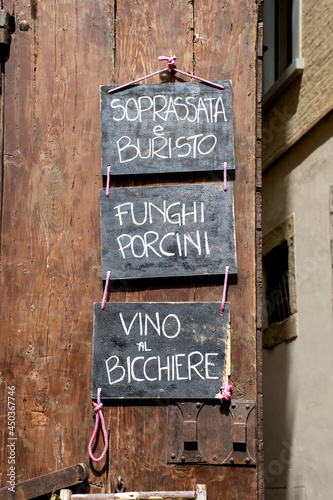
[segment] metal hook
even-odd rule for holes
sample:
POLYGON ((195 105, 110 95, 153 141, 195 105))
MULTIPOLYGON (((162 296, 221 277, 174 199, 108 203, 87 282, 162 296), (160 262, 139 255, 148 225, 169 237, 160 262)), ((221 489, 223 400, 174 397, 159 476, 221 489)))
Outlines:
POLYGON ((126 487, 125 482, 121 476, 118 476, 116 485, 115 489, 116 493, 121 493, 125 491, 126 487))

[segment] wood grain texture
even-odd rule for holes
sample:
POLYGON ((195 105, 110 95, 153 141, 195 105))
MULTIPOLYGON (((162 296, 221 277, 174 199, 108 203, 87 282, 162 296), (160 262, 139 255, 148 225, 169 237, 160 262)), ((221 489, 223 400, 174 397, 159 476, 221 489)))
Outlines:
MULTIPOLYGON (((115 84, 125 83, 163 68, 164 62, 157 61, 160 55, 172 56, 174 54, 178 55, 177 66, 187 72, 193 72, 193 6, 186 0, 168 0, 164 2, 137 0, 133 3, 128 0, 117 2, 116 17, 115 84)), ((190 301, 194 299, 194 287, 184 287, 182 282, 172 280, 171 285, 167 281, 156 283, 152 286, 144 283, 133 284, 127 281, 122 282, 126 288, 126 301, 171 301, 175 300, 184 301, 190 301)), ((167 72, 150 79, 146 83, 157 83, 173 81, 180 81, 184 80, 167 72)), ((131 180, 125 179, 121 183, 113 181, 113 186, 142 185, 142 179, 131 180)), ((145 185, 168 182, 167 178, 152 180, 148 177, 145 181, 145 185)), ((111 289, 108 300, 115 300, 111 289)))
MULTIPOLYGON (((154 0, 137 0, 133 2, 129 0, 124 0, 117 3, 116 32, 115 84, 124 83, 154 72, 167 66, 165 62, 158 61, 158 56, 171 56, 175 54, 178 58, 176 65, 185 72, 193 72, 193 48, 192 44, 193 32, 193 11, 191 3, 186 0, 168 0, 161 2, 154 0)), ((164 77, 160 75, 149 79, 147 83, 159 83, 164 80, 169 81, 169 74, 165 73, 164 77)))
MULTIPOLYGON (((230 284, 228 291, 228 299, 231 305, 231 357, 232 369, 231 378, 234 385, 235 396, 255 397, 255 374, 253 360, 255 345, 254 339, 255 331, 255 295, 249 291, 255 290, 255 263, 254 259, 255 245, 255 182, 254 173, 255 143, 256 89, 254 56, 256 48, 256 29, 250 28, 256 21, 256 7, 254 3, 240 2, 236 5, 232 2, 212 2, 196 2, 195 33, 202 38, 195 45, 195 70, 198 75, 204 74, 211 79, 227 78, 231 80, 233 87, 236 178, 234 183, 236 236, 238 270, 237 285, 230 284)), ((196 300, 205 300, 206 291, 204 287, 196 295, 196 300)))
MULTIPOLYGON (((231 306, 232 341, 231 378, 236 398, 255 399, 255 168, 254 161, 256 137, 255 122, 256 103, 255 82, 256 2, 227 1, 144 0, 108 2, 101 0, 59 0, 28 3, 18 0, 14 4, 14 18, 28 20, 31 27, 26 33, 17 29, 13 37, 10 57, 6 65, 5 156, 3 234, 1 286, 6 292, 1 304, 1 379, 1 462, 6 461, 6 386, 15 384, 17 397, 17 482, 87 460, 87 448, 94 424, 94 415, 90 404, 93 302, 100 300, 102 295, 99 205, 99 190, 103 185, 100 164, 99 85, 123 83, 161 68, 158 56, 176 54, 179 69, 213 79, 233 80, 235 148, 237 171, 235 186, 236 241, 239 270, 237 280, 231 280, 228 295, 231 306)), ((190 490, 198 483, 208 484, 208 498, 246 498, 256 498, 256 472, 254 468, 166 465, 167 405, 126 404, 106 406, 104 413, 111 440, 107 463, 90 464, 91 491, 114 490, 118 474, 125 478, 127 490, 190 490)), ((223 281, 204 277, 189 280, 166 279, 153 284, 122 282, 109 288, 108 301, 220 301, 223 281)), ((150 185, 153 180, 147 179, 112 181, 113 185, 150 185)), ((202 177, 177 177, 177 182, 202 182, 202 177)), ((150 83, 170 80, 170 74, 152 79, 150 83)), ((102 452, 103 444, 100 436, 94 453, 102 452)), ((5 485, 7 470, 2 470, 1 485, 5 485)), ((13 11, 13 2, 5 2, 5 8, 13 11)), ((205 182, 218 181, 216 177, 206 176, 205 182)), ((160 178, 157 183, 164 184, 171 179, 160 178)))
MULTIPOLYGON (((2 339, 1 359, 9 369, 4 384, 16 386, 17 426, 16 470, 18 482, 86 460, 89 435, 93 425, 90 402, 92 327, 92 297, 101 297, 98 201, 98 190, 101 184, 99 169, 99 105, 98 84, 111 79, 112 57, 112 40, 109 36, 113 21, 109 5, 102 1, 52 2, 32 2, 30 7, 26 2, 15 2, 14 17, 29 21, 30 29, 26 33, 17 29, 13 37, 10 57, 6 66, 7 90, 5 154, 3 241, 1 286, 7 293, 1 304, 2 327, 8 333, 2 339)), ((7 8, 12 10, 12 3, 8 2, 7 8)))
MULTIPOLYGON (((237 200, 235 204, 237 251, 240 268, 237 281, 231 281, 227 298, 231 303, 232 366, 231 380, 234 385, 234 393, 239 397, 254 397, 256 384, 255 369, 255 186, 255 163, 256 131, 255 127, 256 105, 255 57, 256 39, 256 5, 244 2, 240 4, 233 2, 206 2, 196 1, 194 5, 193 44, 193 68, 198 76, 213 79, 231 79, 233 83, 234 109, 236 115, 234 121, 236 166, 241 169, 236 175, 237 200)), ((256 498, 256 473, 254 469, 244 470, 228 469, 228 475, 223 467, 189 466, 169 468, 164 466, 166 451, 164 442, 167 424, 166 408, 125 405, 110 409, 112 429, 111 433, 116 439, 110 455, 110 469, 111 483, 116 481, 116 477, 120 474, 129 482, 128 489, 140 489, 143 484, 162 489, 165 484, 172 484, 171 488, 182 483, 185 488, 191 488, 199 479, 209 485, 207 494, 218 499, 222 490, 228 499, 246 494, 250 498, 256 498), (134 463, 136 468, 133 474, 134 463)), ((183 287, 173 288, 173 283, 164 283, 149 290, 129 287, 127 297, 129 301, 142 300, 200 300, 205 301, 221 299, 223 280, 182 280, 183 287)), ((121 83, 154 70, 156 66, 142 65, 139 72, 133 71, 138 65, 138 54, 128 44, 125 51, 117 42, 115 72, 121 83), (124 64, 125 54, 127 62, 133 61, 133 66, 124 64)), ((142 26, 141 38, 145 38, 146 12, 138 11, 137 18, 129 17, 129 27, 142 26)), ((178 57, 177 64, 180 69, 186 69, 180 59, 177 43, 172 50, 178 57)), ((165 42, 161 33, 156 42, 158 47, 165 42)), ((147 51, 147 46, 142 46, 141 62, 147 51)), ((219 180, 214 176, 204 178, 206 182, 219 180)), ((193 177, 182 182, 198 182, 193 177)), ((163 21, 155 17, 156 27, 163 21)), ((121 33, 126 38, 124 29, 121 33)))
POLYGON ((262 67, 263 45, 263 23, 261 18, 262 10, 262 5, 259 5, 258 20, 257 61, 257 121, 256 166, 256 271, 256 327, 257 331, 256 342, 256 349, 257 353, 256 362, 257 402, 257 440, 256 444, 257 454, 257 498, 260 499, 264 498, 264 453, 263 430, 263 392, 262 369, 262 196, 261 192, 262 184, 262 136, 261 132, 262 126, 262 67))
MULTIPOLYGON (((198 75, 204 74, 211 79, 231 79, 233 87, 236 174, 235 181, 235 216, 238 269, 237 284, 230 283, 228 292, 231 314, 231 379, 235 397, 255 397, 256 384, 255 363, 255 242, 255 177, 255 145, 256 132, 255 128, 256 106, 256 68, 255 64, 256 30, 249 27, 256 25, 257 7, 254 3, 242 2, 210 2, 196 2, 195 33, 198 37, 195 44, 195 70, 198 75)), ((256 475, 254 469, 247 485, 247 493, 243 492, 248 498, 256 498, 256 475)), ((197 299, 202 301, 207 292, 205 288, 200 288, 200 294, 196 293, 197 299)))

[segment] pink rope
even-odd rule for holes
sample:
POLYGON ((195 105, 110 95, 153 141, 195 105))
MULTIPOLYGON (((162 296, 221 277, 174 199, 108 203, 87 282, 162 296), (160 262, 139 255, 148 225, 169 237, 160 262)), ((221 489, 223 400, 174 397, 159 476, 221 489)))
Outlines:
POLYGON ((101 388, 98 388, 97 393, 97 404, 93 400, 92 402, 96 416, 95 426, 93 434, 88 446, 88 450, 90 459, 95 462, 100 462, 105 456, 107 452, 108 446, 108 438, 105 426, 105 423, 102 411, 103 404, 100 402, 101 388), (98 432, 99 424, 99 420, 101 421, 101 425, 104 438, 104 449, 100 457, 96 458, 94 456, 92 450, 93 443, 95 439, 98 432))
POLYGON ((228 191, 227 190, 227 162, 224 162, 224 192, 228 191))
POLYGON ((224 400, 229 401, 231 397, 232 385, 230 384, 228 384, 228 377, 226 376, 224 380, 224 386, 225 387, 221 388, 221 395, 220 393, 219 398, 221 401, 224 400))
POLYGON ((168 70, 170 68, 164 68, 164 69, 140 78, 138 79, 122 85, 118 87, 111 89, 107 91, 107 94, 110 94, 116 91, 120 90, 129 86, 137 83, 143 80, 150 78, 168 70))
POLYGON ((225 91, 225 87, 221 85, 216 83, 199 77, 182 71, 174 67, 175 62, 178 57, 174 56, 169 58, 165 56, 159 56, 158 59, 162 61, 167 61, 167 67, 163 69, 130 82, 114 88, 107 91, 107 94, 110 94, 114 92, 122 89, 134 84, 139 83, 139 82, 152 77, 169 70, 173 71, 197 80, 208 84, 218 88, 225 91))
POLYGON ((163 61, 167 61, 168 69, 173 69, 175 62, 177 59, 177 57, 175 55, 171 57, 170 58, 166 56, 160 56, 159 55, 158 60, 163 61))
POLYGON ((111 166, 107 166, 107 175, 106 192, 106 196, 109 197, 110 189, 110 180, 111 166))
POLYGON ((106 301, 107 295, 109 282, 111 274, 111 271, 107 271, 105 287, 102 301, 101 308, 103 311, 105 308, 106 301))
POLYGON ((174 67, 174 64, 177 58, 176 56, 171 57, 169 58, 165 56, 159 56, 158 60, 167 60, 168 62, 168 69, 172 70, 173 71, 197 80, 208 84, 216 87, 222 90, 225 90, 225 87, 221 85, 211 81, 202 78, 182 71, 174 67))
POLYGON ((225 269, 225 275, 223 291, 222 298, 221 307, 221 311, 224 312, 225 306, 226 296, 227 288, 228 276, 229 270, 229 266, 227 265, 225 269))

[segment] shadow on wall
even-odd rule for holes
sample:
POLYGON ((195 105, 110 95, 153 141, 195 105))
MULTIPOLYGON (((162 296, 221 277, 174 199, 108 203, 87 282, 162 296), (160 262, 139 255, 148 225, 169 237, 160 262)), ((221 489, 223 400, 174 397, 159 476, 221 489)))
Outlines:
MULTIPOLYGON (((265 478, 265 500, 286 498, 288 479, 291 463, 293 430, 294 424, 292 405, 292 397, 290 393, 290 342, 284 342, 280 339, 279 343, 272 342, 270 349, 263 349, 263 373, 264 419, 265 478)), ((293 98, 281 105, 281 98, 274 102, 265 110, 262 133, 263 165, 268 164, 278 156, 275 145, 286 144, 288 122, 296 112, 301 83, 299 78, 288 88, 288 93, 292 92, 293 98)), ((289 215, 287 187, 282 196, 265 199, 265 189, 263 189, 263 208, 265 212, 265 200, 270 211, 273 204, 278 204, 277 209, 279 213, 281 224, 289 215)), ((267 323, 264 316, 263 323, 267 323)), ((265 298, 263 306, 265 308, 265 298)))
POLYGON ((293 433, 293 413, 290 409, 290 402, 291 396, 288 392, 289 388, 289 346, 286 342, 276 346, 271 349, 264 350, 263 355, 263 374, 264 410, 264 429, 265 451, 265 489, 267 493, 270 488, 279 489, 287 488, 288 480, 288 475, 291 462, 292 437, 293 433), (275 350, 280 350, 280 356, 275 355, 275 350), (265 437, 268 438, 267 448, 265 437))
POLYGON ((278 157, 284 149, 283 146, 287 140, 287 129, 289 121, 297 111, 299 96, 301 88, 301 79, 299 78, 294 81, 288 89, 288 101, 282 99, 284 94, 277 100, 273 102, 268 108, 264 110, 263 118, 262 139, 262 152, 263 166, 268 165, 278 157))
MULTIPOLYGON (((329 239, 319 231, 317 225, 309 225, 309 214, 314 212, 312 207, 317 203, 318 192, 311 187, 311 173, 322 176, 328 171, 330 159, 323 156, 319 149, 322 145, 331 140, 332 135, 333 113, 332 111, 305 135, 282 157, 265 171, 263 182, 263 233, 268 232, 287 218, 296 206, 297 211, 295 225, 298 229, 298 237, 306 227, 311 246, 301 245, 296 232, 295 241, 297 272, 295 268, 295 277, 298 291, 309 288, 309 282, 328 261, 329 239), (301 177, 305 180, 291 186, 290 176, 298 166, 304 166, 303 177, 295 174, 293 183, 301 177), (302 203, 298 205, 292 201, 296 191, 302 203), (303 211, 306 204, 310 207, 307 213, 303 211), (311 159, 313 153, 317 154, 311 159)), ((304 452, 300 450, 300 439, 297 444, 294 437, 297 424, 299 433, 299 421, 302 417, 302 397, 297 398, 299 393, 297 389, 308 390, 305 384, 307 373, 303 377, 296 368, 305 349, 304 336, 294 341, 281 343, 263 351, 264 434, 265 462, 265 499, 269 500, 286 498, 305 499, 305 487, 296 485, 291 489, 297 470, 302 472, 302 464, 308 459, 304 452), (295 416, 296 404, 299 405, 297 423, 295 416), (300 349, 301 338, 303 343, 300 349)), ((305 326, 311 312, 303 306, 299 311, 299 318, 305 326)), ((326 194, 323 194, 321 204, 326 203, 326 194)), ((317 290, 318 296, 323 292, 319 286, 317 290)), ((311 356, 311 351, 306 355, 311 356)), ((323 363, 319 358, 318 363, 323 363)))

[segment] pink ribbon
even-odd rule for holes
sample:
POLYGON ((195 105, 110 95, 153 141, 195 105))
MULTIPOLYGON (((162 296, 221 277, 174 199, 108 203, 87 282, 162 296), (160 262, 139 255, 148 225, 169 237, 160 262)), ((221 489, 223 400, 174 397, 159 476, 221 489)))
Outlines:
POLYGON ((227 163, 225 160, 224 165, 224 192, 228 191, 227 190, 227 163))
POLYGON ((111 166, 109 166, 111 165, 107 166, 107 175, 106 192, 106 196, 109 197, 110 189, 110 178, 111 170, 111 166))
POLYGON ((228 280, 229 266, 227 265, 225 269, 225 275, 223 291, 222 298, 221 307, 221 311, 224 312, 226 299, 227 285, 228 280))
POLYGON ((109 282, 111 274, 111 271, 107 271, 105 287, 102 301, 101 308, 103 311, 105 308, 106 303, 108 288, 109 282))

